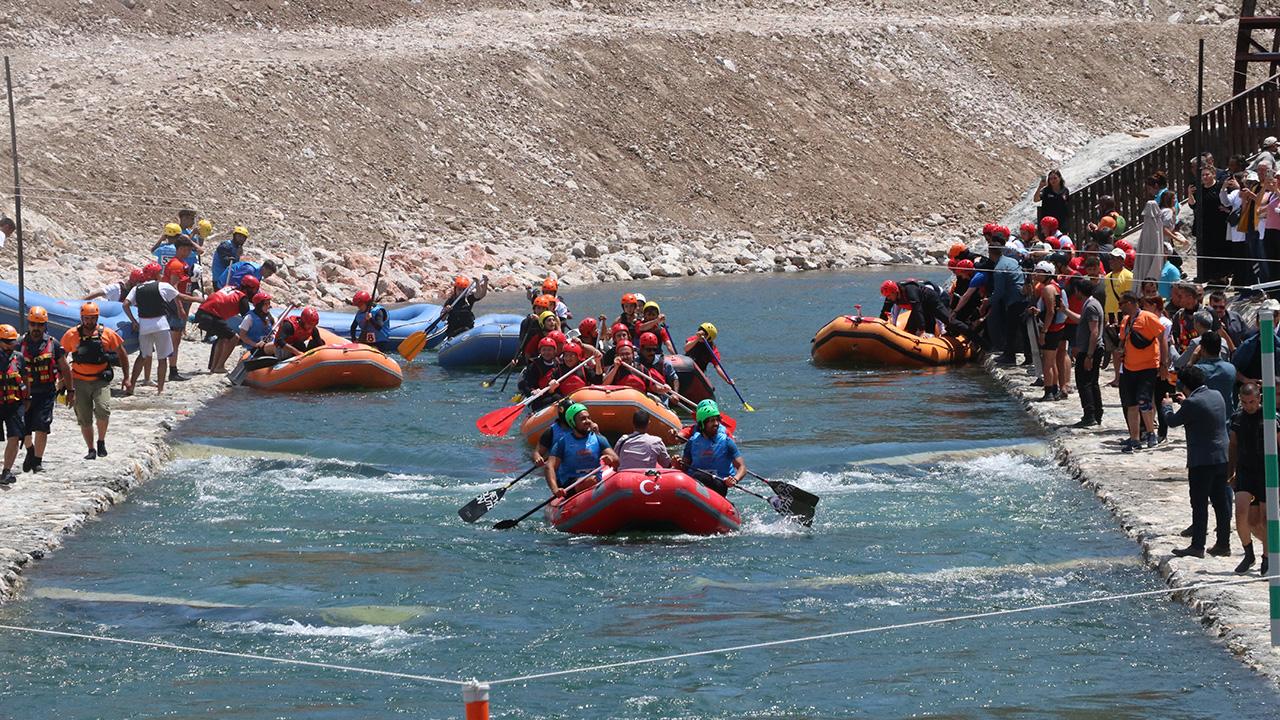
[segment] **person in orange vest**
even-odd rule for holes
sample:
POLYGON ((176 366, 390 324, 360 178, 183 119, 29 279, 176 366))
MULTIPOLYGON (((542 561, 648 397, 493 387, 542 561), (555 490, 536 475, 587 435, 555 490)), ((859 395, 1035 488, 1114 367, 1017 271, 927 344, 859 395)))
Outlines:
POLYGON ((24 432, 22 424, 29 401, 24 360, 21 352, 16 351, 19 338, 18 332, 12 325, 2 324, 0 328, 0 435, 5 441, 3 469, 0 473, 0 485, 12 485, 16 480, 12 470, 24 432))
MULTIPOLYGON (((186 380, 178 372, 178 355, 189 314, 187 305, 181 299, 175 298, 166 302, 166 321, 170 328, 172 351, 169 357, 169 381, 186 380)), ((180 255, 167 261, 160 280, 174 287, 180 294, 190 294, 191 280, 185 258, 189 252, 189 244, 181 244, 180 255)))
POLYGON ((64 349, 71 357, 71 368, 74 381, 74 404, 77 420, 88 449, 85 459, 91 460, 108 455, 105 441, 111 410, 110 397, 110 385, 115 375, 111 365, 114 357, 121 369, 123 390, 127 395, 131 390, 128 356, 122 338, 114 331, 99 324, 99 308, 93 303, 84 303, 81 308, 81 322, 63 335, 61 343, 64 349), (95 419, 97 434, 96 448, 94 444, 95 419))
POLYGON ((46 334, 48 316, 46 308, 34 306, 28 312, 28 332, 18 345, 24 360, 30 401, 23 422, 26 452, 23 464, 23 472, 41 472, 43 456, 51 426, 57 392, 65 391, 72 399, 71 373, 63 347, 46 334))

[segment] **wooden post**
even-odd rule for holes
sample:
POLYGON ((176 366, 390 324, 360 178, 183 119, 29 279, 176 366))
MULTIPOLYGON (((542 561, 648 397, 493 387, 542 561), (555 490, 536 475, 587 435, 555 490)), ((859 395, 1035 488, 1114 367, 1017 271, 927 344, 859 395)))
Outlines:
POLYGON ((16 119, 14 97, 10 68, 10 58, 6 54, 4 58, 5 76, 7 92, 11 134, 11 147, 13 163, 13 172, 15 215, 15 232, 17 245, 18 307, 18 330, 25 333, 27 322, 26 318, 25 289, 24 249, 21 203, 21 187, 19 175, 19 166, 16 131, 16 119))

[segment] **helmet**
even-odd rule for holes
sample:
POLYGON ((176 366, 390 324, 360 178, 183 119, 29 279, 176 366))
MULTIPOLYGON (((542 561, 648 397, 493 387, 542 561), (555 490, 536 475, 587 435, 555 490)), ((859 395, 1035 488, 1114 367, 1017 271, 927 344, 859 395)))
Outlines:
POLYGON ((598 323, 596 319, 591 317, 586 317, 579 324, 578 329, 581 335, 586 336, 593 336, 597 334, 598 330, 598 323))
POLYGON ((659 347, 659 341, 657 335, 651 332, 645 332, 640 335, 639 340, 639 344, 641 348, 648 347, 659 347))
POLYGON ((718 419, 721 415, 717 404, 714 400, 706 399, 698 403, 695 412, 695 420, 700 427, 706 420, 714 417, 718 419))
POLYGON ((956 262, 956 269, 957 273, 966 272, 972 272, 975 268, 973 261, 966 259, 956 262))
POLYGON ((965 246, 961 243, 956 243, 951 245, 948 251, 948 258, 953 260, 966 250, 965 246))
POLYGON ((538 345, 539 349, 546 347, 549 347, 554 349, 558 349, 558 345, 555 340, 549 336, 545 336, 540 340, 538 345))
POLYGON ((1127 251, 1132 250, 1132 246, 1130 242, 1124 239, 1118 239, 1114 244, 1115 247, 1127 252, 1127 251))
POLYGON ((1019 227, 1019 232, 1023 234, 1034 235, 1037 229, 1035 224, 1030 222, 1023 222, 1019 227))
POLYGON ((149 262, 143 269, 144 277, 149 280, 154 280, 159 278, 162 272, 162 268, 158 262, 149 262))
POLYGON ((254 275, 246 275, 241 279, 240 288, 247 293, 254 293, 260 288, 260 282, 254 275))
POLYGON ((318 311, 313 307, 308 306, 303 309, 300 315, 301 322, 306 327, 314 328, 318 325, 319 321, 318 311))
POLYGON ((28 316, 28 322, 35 323, 47 323, 48 319, 48 314, 46 309, 40 306, 33 306, 29 309, 28 316))
POLYGON ((1125 263, 1126 269, 1132 271, 1136 261, 1136 252, 1132 249, 1126 250, 1125 263))
POLYGON ((548 310, 546 310, 536 315, 540 326, 543 326, 548 318, 554 318, 556 317, 554 313, 548 310))
POLYGON ((699 325, 699 329, 704 331, 708 339, 714 342, 718 335, 717 329, 715 325, 709 322, 705 322, 699 325))
POLYGON ((1049 246, 1055 250, 1061 249, 1061 244, 1058 238, 1053 236, 1050 236, 1045 239, 1049 246))
POLYGON ((99 316, 99 308, 94 302, 87 302, 81 305, 80 313, 82 318, 91 317, 95 318, 99 316))
POLYGON ((620 341, 615 344, 615 351, 620 350, 623 348, 630 348, 634 349, 634 345, 628 340, 624 340, 620 341))
POLYGON ((1099 228, 1111 229, 1113 230, 1117 227, 1117 223, 1113 215, 1108 215, 1101 218, 1097 224, 1099 228))
POLYGON ((163 229, 163 235, 166 237, 174 237, 182 235, 182 227, 177 223, 171 223, 166 224, 163 229))
POLYGON ((632 293, 626 293, 621 296, 621 305, 625 306, 629 304, 638 304, 637 302, 636 295, 632 293))
POLYGON ((1055 267, 1051 262, 1043 260, 1036 263, 1034 270, 1035 273, 1041 273, 1049 275, 1053 275, 1055 272, 1055 267))
POLYGON ((566 335, 562 332, 557 330, 546 334, 546 338, 552 339, 557 345, 557 347, 561 347, 568 342, 566 335))
POLYGON ((144 271, 141 269, 135 268, 130 273, 128 281, 129 285, 137 285, 145 281, 146 277, 144 271))
POLYGON ((1059 229, 1059 220, 1052 216, 1046 216, 1040 219, 1040 224, 1041 228, 1050 233, 1055 232, 1059 229))
POLYGON ((371 295, 368 291, 360 290, 354 294, 351 304, 357 306, 367 305, 371 303, 372 299, 371 295))
POLYGON ((206 219, 202 219, 197 224, 197 232, 203 238, 211 234, 213 227, 211 222, 206 219))
POLYGON ((583 350, 582 346, 576 342, 567 342, 561 349, 561 353, 570 353, 581 359, 583 350))
POLYGON ((635 299, 637 304, 642 306, 646 301, 645 296, 641 293, 635 293, 635 299))
POLYGON ((565 410, 564 416, 566 423, 571 427, 575 427, 575 423, 577 416, 583 412, 587 411, 587 407, 581 403, 574 403, 565 410))
POLYGON ((982 229, 982 234, 987 237, 990 237, 995 230, 997 226, 995 223, 985 223, 982 229))
POLYGON ((471 285, 471 281, 468 277, 459 275, 454 278, 454 288, 461 290, 465 289, 471 285))
POLYGON ((611 336, 616 336, 620 332, 626 332, 630 336, 630 328, 624 323, 619 322, 614 324, 611 328, 611 336))
POLYGON ((946 264, 948 270, 952 272, 956 272, 957 266, 957 261, 954 259, 949 259, 946 264))
POLYGON ((547 294, 543 294, 536 297, 533 302, 533 307, 536 309, 551 310, 555 308, 556 304, 556 299, 553 295, 547 294))
POLYGON ((7 324, 0 324, 0 341, 16 341, 19 337, 16 329, 14 326, 7 324))
POLYGON ((556 279, 549 277, 543 281, 541 286, 542 292, 546 294, 553 295, 558 292, 558 283, 556 279))
POLYGON ((170 276, 179 277, 185 277, 187 274, 187 266, 183 261, 176 258, 171 258, 165 266, 165 274, 170 276))
POLYGON ((895 298, 899 291, 898 284, 891 280, 885 280, 880 287, 880 294, 886 298, 895 298))
POLYGON ((651 308, 655 309, 656 311, 661 312, 660 307, 658 303, 654 301, 648 301, 643 306, 642 310, 647 310, 651 308))
POLYGON ((233 230, 233 235, 241 235, 247 239, 249 236, 249 232, 246 226, 236 226, 233 230))
POLYGON ((1008 240, 1010 236, 1010 230, 1006 227, 1001 225, 997 225, 992 228, 991 236, 992 238, 1001 237, 1005 240, 1008 240))
POLYGON ((269 301, 273 298, 271 295, 265 292, 256 292, 252 298, 252 304, 256 306, 264 302, 269 301))

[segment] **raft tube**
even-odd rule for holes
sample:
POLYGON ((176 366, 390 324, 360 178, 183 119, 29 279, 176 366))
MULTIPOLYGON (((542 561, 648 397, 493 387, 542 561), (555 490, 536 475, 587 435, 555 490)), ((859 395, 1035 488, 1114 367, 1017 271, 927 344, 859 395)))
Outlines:
POLYGON ((811 342, 811 356, 814 363, 820 365, 870 365, 912 367, 937 366, 955 364, 972 359, 978 351, 976 345, 963 336, 921 337, 900 329, 879 318, 847 315, 836 318, 819 330, 811 342))
POLYGON ((545 512, 548 522, 559 531, 578 534, 605 535, 628 532, 673 532, 698 535, 721 534, 739 530, 741 520, 733 504, 680 471, 671 469, 608 471, 603 481, 568 498, 554 500, 545 512))
MULTIPOLYGON (((48 311, 49 321, 45 334, 59 341, 67 330, 80 324, 80 307, 85 301, 77 299, 57 299, 33 291, 27 288, 24 295, 25 305, 28 310, 33 306, 42 306, 48 311)), ((99 307, 99 324, 117 332, 125 342, 126 350, 131 353, 138 351, 138 336, 124 312, 121 303, 98 299, 91 301, 99 307)), ((19 310, 17 285, 9 282, 0 282, 0 323, 12 325, 16 328, 22 328, 25 317, 19 310)))
POLYGON ((437 359, 440 365, 447 368, 482 367, 498 367, 506 365, 516 356, 520 349, 520 325, 518 320, 515 324, 486 323, 477 325, 471 329, 445 341, 440 345, 437 359))
MULTIPOLYGON (((715 389, 707 373, 703 372, 689 356, 683 355, 669 355, 664 356, 672 365, 679 379, 679 393, 695 403, 702 400, 715 398, 715 389)), ((713 367, 709 366, 708 370, 714 372, 713 367)))
MULTIPOLYGON (((591 417, 597 424, 601 433, 612 442, 634 430, 632 419, 636 410, 643 409, 649 412, 651 416, 648 432, 662 439, 666 445, 680 444, 681 421, 676 414, 647 395, 632 388, 621 386, 589 386, 571 394, 571 399, 587 406, 591 417)), ((543 433, 557 420, 557 409, 555 405, 551 405, 526 418, 521 427, 521 433, 530 445, 535 445, 543 433)))
MULTIPOLYGON (((387 309, 390 326, 390 336, 388 340, 378 343, 376 347, 384 352, 395 352, 400 343, 410 335, 420 330, 424 330, 438 318, 442 309, 439 305, 420 303, 387 309)), ((355 312, 320 311, 320 327, 331 332, 345 340, 350 337, 351 325, 354 319, 355 312)), ((444 340, 446 322, 442 320, 428 337, 427 348, 433 348, 444 340)))
POLYGON ((269 367, 251 371, 246 374, 244 384, 264 391, 283 392, 313 391, 341 388, 372 389, 391 389, 400 386, 402 379, 401 369, 395 361, 382 352, 368 345, 350 342, 322 328, 321 335, 327 344, 296 357, 281 361, 269 367))

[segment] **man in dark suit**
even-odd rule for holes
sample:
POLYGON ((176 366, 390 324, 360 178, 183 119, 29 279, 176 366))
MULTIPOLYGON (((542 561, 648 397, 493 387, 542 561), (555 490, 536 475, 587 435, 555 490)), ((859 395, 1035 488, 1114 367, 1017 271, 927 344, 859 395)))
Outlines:
POLYGON ((1206 386, 1204 372, 1195 365, 1180 371, 1179 380, 1189 394, 1183 396, 1180 392, 1175 398, 1182 406, 1173 412, 1169 398, 1164 401, 1162 410, 1170 427, 1185 426, 1190 503, 1192 512, 1191 546, 1172 550, 1175 556, 1204 557, 1207 531, 1208 505, 1212 502, 1216 520, 1216 544, 1207 551, 1210 555, 1230 556, 1231 509, 1227 487, 1228 455, 1229 443, 1224 422, 1226 404, 1220 393, 1206 386))

